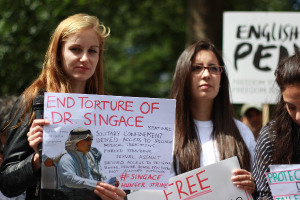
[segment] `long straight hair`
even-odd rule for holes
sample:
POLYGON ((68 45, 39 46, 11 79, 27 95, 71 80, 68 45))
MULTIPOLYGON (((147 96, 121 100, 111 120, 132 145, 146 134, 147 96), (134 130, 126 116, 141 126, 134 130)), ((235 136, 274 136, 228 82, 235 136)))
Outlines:
MULTIPOLYGON (((95 73, 87 81, 86 89, 86 93, 93 94, 104 94, 103 79, 103 64, 102 64, 105 39, 109 34, 109 30, 101 23, 99 21, 97 17, 86 14, 80 13, 81 14, 76 14, 67 18, 60 23, 55 30, 50 40, 50 43, 44 59, 42 71, 40 75, 23 93, 22 104, 25 105, 23 116, 27 113, 32 109, 32 101, 37 95, 39 91, 55 92, 68 93, 72 92, 70 80, 64 71, 61 62, 61 54, 62 48, 64 44, 69 37, 79 33, 84 30, 93 29, 96 33, 98 37, 99 41, 99 59, 96 68, 95 73)), ((29 124, 32 120, 34 116, 32 114, 29 124)))
POLYGON ((233 119, 233 110, 230 102, 229 87, 229 83, 225 66, 222 58, 218 51, 212 43, 204 41, 200 41, 191 45, 185 49, 178 59, 173 79, 173 82, 170 97, 176 99, 175 133, 175 141, 173 162, 176 173, 177 173, 177 162, 178 160, 181 173, 183 173, 200 167, 200 159, 201 147, 198 136, 196 126, 194 122, 190 106, 191 98, 191 82, 190 77, 192 60, 199 51, 204 50, 208 50, 213 52, 217 58, 220 66, 224 66, 224 70, 221 75, 220 89, 214 100, 212 112, 212 116, 213 128, 212 137, 216 140, 221 160, 235 156, 237 156, 240 162, 242 168, 249 171, 251 167, 250 154, 233 119))
POLYGON ((274 149, 272 152, 272 159, 274 164, 294 164, 300 162, 300 149, 299 145, 300 141, 300 128, 298 124, 296 124, 289 114, 287 110, 286 105, 283 98, 282 93, 288 85, 300 84, 300 54, 298 53, 281 61, 278 67, 275 72, 276 82, 280 89, 280 99, 277 105, 276 110, 274 114, 274 121, 270 124, 271 128, 272 139, 274 140, 274 149))

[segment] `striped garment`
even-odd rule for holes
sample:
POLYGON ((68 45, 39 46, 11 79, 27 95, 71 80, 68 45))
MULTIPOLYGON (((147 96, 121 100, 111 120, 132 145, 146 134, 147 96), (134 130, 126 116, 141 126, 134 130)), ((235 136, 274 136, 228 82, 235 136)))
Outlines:
POLYGON ((257 142, 255 150, 255 157, 253 169, 253 175, 255 179, 256 183, 257 190, 255 195, 257 200, 272 200, 273 198, 267 180, 265 173, 270 171, 269 170, 269 165, 273 163, 272 162, 271 155, 273 147, 273 144, 271 140, 270 129, 269 131, 270 127, 269 124, 262 129, 257 140, 257 142))
MULTIPOLYGON (((270 133, 270 126, 275 123, 272 121, 262 129, 259 135, 256 146, 255 151, 255 156, 253 170, 253 177, 255 178, 257 190, 254 196, 259 200, 271 200, 273 199, 267 179, 266 174, 266 172, 270 172, 269 165, 273 164, 272 156, 272 152, 274 148, 274 142, 273 144, 275 134, 270 133)), ((293 151, 294 155, 291 161, 292 164, 299 164, 300 162, 300 146, 297 146, 295 150, 293 151)), ((298 125, 295 126, 297 126, 296 135, 293 136, 296 141, 299 141, 299 132, 298 125)), ((283 164, 288 164, 286 163, 280 163, 283 164)))

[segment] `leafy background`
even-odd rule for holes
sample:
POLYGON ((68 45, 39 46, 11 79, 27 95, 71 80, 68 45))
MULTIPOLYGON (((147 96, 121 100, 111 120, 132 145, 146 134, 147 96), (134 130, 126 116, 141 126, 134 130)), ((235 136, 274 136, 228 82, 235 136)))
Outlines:
POLYGON ((199 39, 211 39, 220 50, 222 46, 222 11, 299 11, 300 0, 225 0, 132 0, 128 1, 120 0, 38 0, 20 0, 16 1, 6 0, 0 0, 0 97, 11 95, 19 95, 39 74, 51 34, 59 22, 68 16, 78 13, 86 13, 98 16, 101 21, 112 30, 106 44, 104 61, 105 69, 105 86, 106 92, 114 95, 156 97, 168 97, 173 74, 177 59, 187 44, 199 39))

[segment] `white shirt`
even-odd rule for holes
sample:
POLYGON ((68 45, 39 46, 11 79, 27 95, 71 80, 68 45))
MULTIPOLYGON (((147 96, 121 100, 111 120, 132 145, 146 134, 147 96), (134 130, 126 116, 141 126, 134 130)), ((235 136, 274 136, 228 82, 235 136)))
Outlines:
MULTIPOLYGON (((202 150, 200 154, 200 167, 206 166, 210 164, 213 164, 220 161, 220 157, 216 142, 216 140, 213 140, 212 137, 213 124, 212 121, 200 121, 194 120, 195 123, 198 130, 198 138, 200 139, 200 143, 202 148, 202 150)), ((235 119, 234 120, 245 143, 250 153, 251 157, 251 167, 254 159, 255 142, 253 134, 249 128, 244 124, 240 121, 239 121, 235 119)), ((171 172, 171 176, 175 176, 175 172, 172 164, 171 172)), ((179 164, 177 161, 177 169, 179 169, 179 164)))

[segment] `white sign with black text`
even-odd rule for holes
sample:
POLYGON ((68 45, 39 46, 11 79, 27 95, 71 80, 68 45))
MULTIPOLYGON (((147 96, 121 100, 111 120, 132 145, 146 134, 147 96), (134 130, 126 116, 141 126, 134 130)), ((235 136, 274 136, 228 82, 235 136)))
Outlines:
POLYGON ((300 13, 292 12, 224 12, 223 19, 223 56, 228 72, 232 95, 233 103, 254 103, 273 104, 277 102, 277 98, 278 90, 275 81, 274 72, 280 60, 285 57, 294 54, 300 45, 299 35, 300 31, 300 13))

